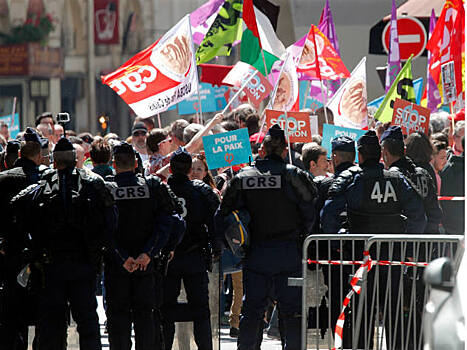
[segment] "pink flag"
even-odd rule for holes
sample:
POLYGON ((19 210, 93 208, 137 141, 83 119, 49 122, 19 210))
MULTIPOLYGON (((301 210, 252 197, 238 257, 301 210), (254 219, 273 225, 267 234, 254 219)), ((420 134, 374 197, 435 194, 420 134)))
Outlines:
MULTIPOLYGON (((427 81, 426 86, 427 106, 431 111, 436 111, 438 106, 441 102, 441 98, 438 87, 430 72, 429 68, 431 63, 431 58, 432 54, 428 49, 427 66, 427 81)), ((436 22, 436 18, 434 9, 432 9, 431 18, 430 17, 429 37, 431 38, 432 33, 434 29, 436 22)))
POLYGON ((388 60, 386 73, 385 86, 385 92, 387 93, 398 74, 401 69, 400 55, 399 48, 399 42, 397 26, 397 18, 395 0, 392 0, 392 9, 391 16, 390 33, 388 53, 388 60))
MULTIPOLYGON (((328 38, 331 44, 334 48, 340 57, 340 52, 338 40, 337 35, 335 29, 333 18, 329 2, 329 0, 326 0, 325 6, 322 12, 320 20, 318 27, 323 34, 328 38)), ((341 84, 341 78, 336 80, 325 80, 324 84, 327 88, 331 94, 331 95, 335 93, 341 84)))

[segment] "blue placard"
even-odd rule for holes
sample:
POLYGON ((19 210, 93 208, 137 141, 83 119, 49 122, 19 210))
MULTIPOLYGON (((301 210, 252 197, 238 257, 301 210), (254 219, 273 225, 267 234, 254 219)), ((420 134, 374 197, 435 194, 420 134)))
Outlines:
POLYGON ((246 163, 248 163, 252 154, 249 138, 248 129, 244 128, 228 132, 203 137, 203 142, 206 159, 209 169, 214 169, 236 165, 246 163))
POLYGON ((11 114, 6 116, 1 116, 0 118, 0 122, 5 122, 9 127, 10 138, 14 140, 19 132, 19 115, 20 114, 16 113, 12 122, 11 114))
MULTIPOLYGON (((229 89, 225 86, 218 87, 214 87, 210 84, 206 83, 201 83, 199 88, 200 90, 200 96, 202 111, 204 113, 220 111, 225 107, 227 103, 225 99, 224 93, 229 89)), ((193 114, 197 113, 199 110, 198 104, 199 104, 198 98, 198 94, 194 93, 193 95, 186 99, 178 103, 178 111, 180 115, 193 114)))
POLYGON ((413 80, 414 93, 415 93, 416 100, 416 104, 420 105, 421 100, 423 92, 423 88, 422 90, 423 84, 423 78, 419 78, 415 80, 413 80))
MULTIPOLYGON (((356 141, 367 131, 365 130, 356 129, 343 127, 327 124, 323 124, 323 132, 322 145, 327 151, 328 158, 332 157, 331 156, 331 141, 336 137, 343 136, 347 136, 351 138, 356 141)), ((357 156, 357 162, 358 160, 358 154, 357 156)), ((357 155, 357 150, 356 153, 357 155)))
POLYGON ((379 108, 385 97, 385 95, 382 96, 372 101, 367 104, 368 108, 370 106, 375 106, 373 107, 379 108))

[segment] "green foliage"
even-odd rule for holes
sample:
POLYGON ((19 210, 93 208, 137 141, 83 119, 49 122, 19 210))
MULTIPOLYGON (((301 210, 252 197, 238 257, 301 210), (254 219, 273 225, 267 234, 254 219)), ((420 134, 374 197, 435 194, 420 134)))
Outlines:
POLYGON ((26 20, 23 24, 15 26, 10 29, 10 33, 4 33, 0 32, 0 39, 3 44, 18 44, 32 42, 39 42, 43 44, 47 41, 48 36, 55 28, 54 19, 48 14, 44 15, 35 15, 28 18, 26 20))

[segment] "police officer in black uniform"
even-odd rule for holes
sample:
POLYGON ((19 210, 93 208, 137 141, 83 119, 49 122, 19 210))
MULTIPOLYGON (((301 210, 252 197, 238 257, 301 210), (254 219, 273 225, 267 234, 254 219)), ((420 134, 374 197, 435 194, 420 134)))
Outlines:
POLYGON ((186 322, 193 321, 194 331, 194 338, 199 350, 212 350, 212 340, 210 318, 208 287, 208 277, 207 270, 211 270, 211 253, 216 257, 220 256, 221 245, 216 236, 216 231, 214 223, 214 214, 219 204, 219 198, 211 188, 202 181, 194 180, 189 180, 188 176, 192 168, 192 157, 184 148, 180 148, 171 156, 170 165, 172 174, 168 179, 168 184, 178 198, 183 209, 182 217, 186 220, 186 230, 182 240, 175 250, 174 258, 170 263, 163 287, 163 309, 165 342, 166 350, 171 350, 175 331, 175 322, 186 322), (187 305, 176 302, 180 292, 182 279, 184 284, 187 297, 187 305))
MULTIPOLYGON (((438 201, 435 184, 430 174, 423 168, 416 166, 405 154, 403 136, 400 126, 390 126, 381 136, 382 157, 387 168, 392 171, 399 171, 418 192, 422 197, 427 220, 427 224, 424 233, 439 233, 439 226, 442 220, 442 212, 438 201)), ((415 273, 415 269, 411 269, 404 280, 405 288, 408 292, 416 285, 416 310, 415 314, 416 320, 416 327, 410 331, 420 334, 423 309, 423 305, 425 289, 420 269, 415 273)), ((416 261, 426 261, 426 250, 427 248, 425 244, 419 244, 415 248, 411 247, 413 254, 417 254, 417 257, 413 256, 416 261)), ((413 337, 409 337, 409 343, 411 347, 415 347, 412 341, 413 337)), ((409 299, 404 302, 410 303, 409 299)), ((435 249, 432 253, 436 254, 435 249)), ((408 309, 411 306, 407 304, 408 309)))
POLYGON ((232 179, 227 188, 217 215, 220 221, 235 210, 247 210, 252 218, 249 224, 250 245, 243 266, 244 298, 239 330, 238 350, 253 350, 260 346, 258 334, 262 335, 264 312, 268 305, 268 297, 273 296, 278 302, 285 340, 285 350, 300 349, 301 288, 288 285, 288 278, 301 276, 301 248, 304 237, 311 233, 315 218, 315 202, 317 190, 310 174, 284 162, 287 151, 284 132, 277 124, 269 129, 263 145, 266 155, 264 160, 257 160, 254 166, 244 168, 232 179))
POLYGON ((172 226, 171 215, 175 209, 175 197, 169 193, 168 187, 157 178, 152 176, 145 178, 134 173, 137 163, 135 152, 130 144, 124 142, 114 147, 114 167, 116 171, 115 177, 107 177, 107 186, 111 191, 116 202, 119 214, 117 230, 111 240, 105 262, 105 279, 109 341, 111 349, 131 349, 131 323, 134 322, 136 348, 144 350, 155 350, 155 334, 153 313, 154 307, 154 267, 153 258, 165 245, 169 237, 172 226))
POLYGON ((321 213, 322 230, 326 233, 337 233, 340 228, 339 215, 347 209, 349 228, 349 233, 419 233, 424 231, 426 224, 425 214, 422 201, 419 195, 399 172, 387 170, 379 162, 381 155, 381 148, 375 132, 371 130, 365 133, 358 141, 358 148, 359 166, 351 167, 341 173, 335 180, 329 190, 330 199, 325 204, 321 213))
MULTIPOLYGON (((416 191, 399 172, 387 170, 379 162, 381 155, 381 149, 375 131, 368 131, 357 141, 358 149, 359 166, 350 167, 339 175, 329 189, 329 198, 326 202, 321 213, 322 227, 325 233, 337 233, 342 226, 338 216, 346 210, 350 233, 376 234, 381 233, 420 233, 425 229, 426 221, 422 199, 416 191)), ((391 328, 389 322, 389 312, 396 309, 400 276, 400 270, 392 272, 390 280, 391 284, 392 302, 386 314, 385 327, 387 331, 386 338, 392 340, 396 316, 392 317, 391 328)), ((361 320, 369 325, 369 334, 364 334, 363 322, 358 340, 358 348, 364 347, 371 343, 374 325, 374 314, 369 314, 361 320)), ((376 260, 387 260, 400 259, 400 253, 388 255, 391 250, 386 246, 382 246, 378 255, 372 250, 369 255, 376 260)), ((388 285, 388 269, 382 269, 379 274, 380 291, 384 291, 388 285)), ((368 305, 371 305, 373 275, 369 273, 366 292, 368 305)), ((363 245, 358 242, 354 245, 356 254, 363 254, 363 245)), ((347 286, 347 275, 344 281, 340 281, 347 286)), ((378 297, 384 297, 385 293, 380 292, 378 297)), ((379 305, 385 305, 383 298, 379 305)), ((401 324, 399 320, 399 336, 401 324)), ((344 332, 344 342, 346 337, 344 332)))
MULTIPOLYGON (((316 212, 319 214, 329 196, 328 192, 335 180, 342 172, 355 165, 355 141, 347 136, 340 136, 335 138, 331 142, 331 154, 333 165, 335 171, 333 176, 325 177, 322 176, 313 178, 318 188, 318 199, 316 203, 316 212)), ((323 266, 324 283, 328 286, 328 299, 334 301, 330 303, 331 310, 330 314, 331 318, 330 320, 331 330, 334 327, 340 314, 342 306, 336 301, 344 299, 346 291, 344 288, 341 292, 341 276, 351 273, 351 266, 339 265, 341 266, 323 266), (330 275, 328 272, 330 268, 330 275)), ((309 247, 309 257, 314 260, 342 260, 351 259, 351 248, 346 247, 345 242, 340 242, 336 240, 329 243, 325 241, 319 243, 319 257, 316 256, 316 248, 312 242, 309 247)), ((319 318, 322 335, 328 328, 328 312, 324 296, 319 309, 320 314, 319 318)), ((318 234, 323 232, 321 230, 319 217, 317 217, 313 232, 318 234)), ((343 214, 340 218, 343 227, 345 224, 347 215, 343 214)), ((315 317, 309 316, 309 323, 315 322, 315 317)), ((343 344, 345 348, 353 346, 348 342, 343 344)), ((346 334, 349 323, 345 325, 344 333, 346 334)), ((309 265, 313 269, 317 265, 309 265)), ((309 325, 309 329, 317 327, 309 325)), ((343 339, 347 341, 348 337, 343 339)))
POLYGON ((442 212, 438 202, 435 184, 432 178, 426 170, 415 165, 410 158, 405 155, 403 136, 400 126, 391 126, 384 131, 381 137, 382 157, 387 169, 394 171, 398 171, 403 174, 410 184, 418 191, 422 198, 427 218, 427 224, 425 229, 425 233, 439 233, 439 228, 442 218, 442 212))
MULTIPOLYGON (((336 177, 345 170, 355 165, 354 163, 355 159, 355 141, 347 136, 340 136, 335 138, 331 142, 331 152, 334 171, 333 176, 325 177, 323 176, 315 177, 314 181, 318 189, 318 198, 316 204, 316 212, 319 213, 323 207, 325 202, 328 198, 328 192, 336 177)), ((320 221, 318 216, 315 222, 315 228, 312 232, 320 233, 320 221)))
POLYGON ((55 171, 43 175, 40 185, 33 185, 24 190, 12 200, 15 210, 16 218, 23 230, 31 235, 34 254, 34 265, 38 268, 31 275, 41 272, 38 277, 40 286, 38 325, 40 330, 39 350, 63 350, 66 346, 67 314, 69 307, 78 329, 80 350, 101 350, 100 333, 97 312, 97 303, 95 295, 97 269, 99 265, 105 236, 110 236, 116 219, 116 212, 113 199, 101 177, 91 175, 83 170, 75 168, 76 156, 73 146, 67 138, 61 138, 55 147, 53 154, 55 171), (45 221, 44 225, 38 225, 39 221, 45 221))
MULTIPOLYGON (((21 156, 15 162, 13 168, 0 173, 0 210, 2 214, 2 227, 0 233, 0 271, 0 276, 3 276, 3 294, 0 298, 0 349, 14 350, 19 349, 27 349, 28 341, 28 323, 36 307, 30 304, 32 297, 16 282, 16 278, 21 269, 25 266, 26 262, 22 251, 26 248, 26 237, 21 235, 13 224, 13 215, 10 200, 29 185, 38 182, 46 168, 39 168, 41 160, 41 139, 35 130, 27 127, 21 147, 21 156)), ((8 148, 17 154, 19 147, 18 143, 9 142, 8 148)))

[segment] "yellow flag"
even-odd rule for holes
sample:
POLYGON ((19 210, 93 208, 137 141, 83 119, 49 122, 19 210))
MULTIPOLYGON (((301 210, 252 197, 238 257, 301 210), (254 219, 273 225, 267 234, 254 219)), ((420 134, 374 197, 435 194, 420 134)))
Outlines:
POLYGON ((403 99, 411 102, 416 103, 415 92, 413 86, 413 80, 411 63, 413 55, 412 54, 406 62, 404 66, 400 71, 389 90, 387 94, 376 113, 374 117, 378 120, 384 123, 392 121, 393 115, 393 106, 396 98, 403 99))

